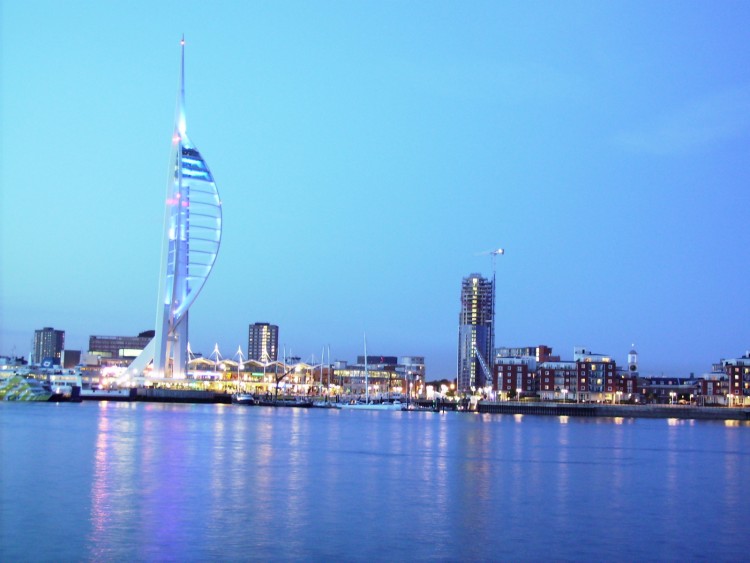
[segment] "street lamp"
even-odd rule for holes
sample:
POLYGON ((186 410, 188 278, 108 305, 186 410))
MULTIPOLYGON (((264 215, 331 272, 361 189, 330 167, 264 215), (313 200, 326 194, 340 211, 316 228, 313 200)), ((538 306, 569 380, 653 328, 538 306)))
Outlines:
POLYGON ((615 393, 616 397, 616 403, 620 403, 621 401, 621 399, 622 391, 618 391, 615 393))
POLYGON ((669 391, 670 400, 670 404, 674 404, 676 393, 677 392, 672 391, 670 393, 669 391))
POLYGON ((567 402, 567 397, 568 389, 562 389, 561 392, 563 396, 563 401, 564 403, 567 402))

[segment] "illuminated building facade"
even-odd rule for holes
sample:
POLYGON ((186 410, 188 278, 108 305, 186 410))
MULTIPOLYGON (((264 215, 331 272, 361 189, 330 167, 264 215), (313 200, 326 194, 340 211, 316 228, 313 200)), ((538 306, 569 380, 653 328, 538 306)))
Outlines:
POLYGON ((492 384, 491 377, 493 361, 494 337, 494 280, 487 279, 476 273, 463 279, 461 293, 461 309, 459 317, 459 334, 457 380, 457 384, 459 392, 468 392, 492 384))
POLYGON ((728 394, 742 402, 738 404, 745 404, 746 397, 750 397, 750 350, 744 356, 735 359, 723 360, 722 364, 728 380, 728 394))
POLYGON ((278 355, 278 326, 267 323, 258 322, 249 326, 247 359, 265 363, 277 361, 278 355))
POLYGON ((62 330, 56 330, 51 327, 45 327, 40 330, 36 330, 34 335, 33 350, 31 359, 31 363, 35 365, 40 365, 46 360, 51 360, 53 365, 59 365, 64 348, 65 332, 62 330))
POLYGON ((545 345, 537 345, 539 346, 517 347, 500 347, 495 350, 495 355, 496 361, 502 358, 511 358, 530 357, 535 358, 537 362, 559 361, 561 357, 552 355, 553 348, 545 345))
POLYGON ((125 365, 140 355, 144 348, 148 345, 155 335, 155 331, 145 331, 136 336, 105 336, 93 335, 89 337, 89 342, 88 353, 99 358, 103 365, 125 365))
POLYGON ((537 390, 536 371, 536 358, 529 356, 523 357, 504 357, 496 359, 493 385, 493 389, 501 392, 503 396, 516 397, 522 397, 527 394, 533 394, 537 390))
POLYGON ((130 366, 130 375, 140 375, 153 360, 152 377, 184 378, 187 372, 188 350, 188 317, 189 309, 204 285, 213 267, 220 245, 222 225, 222 210, 218 192, 212 175, 205 161, 186 133, 184 73, 184 38, 181 42, 181 64, 180 83, 167 186, 161 257, 160 282, 158 291, 155 336, 130 366))

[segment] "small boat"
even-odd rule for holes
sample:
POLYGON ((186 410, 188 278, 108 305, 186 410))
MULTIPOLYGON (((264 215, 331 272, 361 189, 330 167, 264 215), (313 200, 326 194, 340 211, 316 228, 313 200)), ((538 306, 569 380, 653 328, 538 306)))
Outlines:
POLYGON ((254 396, 250 393, 237 393, 232 396, 232 403, 242 405, 256 405, 257 402, 254 396))
POLYGON ((332 402, 328 400, 321 400, 319 401, 314 401, 312 405, 313 408, 341 408, 341 403, 336 402, 332 402))
POLYGON ((261 406, 282 407, 309 408, 313 406, 313 401, 308 399, 300 398, 293 399, 276 399, 270 398, 258 399, 256 403, 261 406))
POLYGON ((283 406, 299 408, 309 408, 313 406, 313 400, 304 398, 298 397, 294 399, 290 399, 282 400, 277 401, 276 406, 283 406))
POLYGON ((369 398, 369 374, 367 358, 367 350, 366 335, 364 341, 364 351, 365 383, 365 398, 364 402, 353 402, 346 404, 342 404, 340 408, 350 410, 366 410, 387 411, 402 410, 403 406, 399 401, 374 403, 369 398))
POLYGON ((404 410, 405 405, 397 401, 392 402, 374 403, 373 402, 359 403, 345 404, 341 405, 341 409, 367 410, 384 411, 399 411, 404 410))

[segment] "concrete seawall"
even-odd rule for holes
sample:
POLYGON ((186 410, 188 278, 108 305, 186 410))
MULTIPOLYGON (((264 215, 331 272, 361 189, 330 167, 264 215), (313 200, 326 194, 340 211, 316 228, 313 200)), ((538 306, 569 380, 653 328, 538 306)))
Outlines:
POLYGON ((750 421, 750 408, 704 407, 673 405, 616 405, 533 402, 481 402, 477 404, 477 413, 520 414, 560 416, 606 417, 639 418, 666 418, 712 420, 731 420, 750 421))
POLYGON ((212 404, 220 403, 225 404, 231 403, 231 395, 224 393, 217 393, 209 391, 152 388, 134 388, 125 390, 107 391, 84 391, 81 395, 82 400, 95 401, 132 401, 155 402, 183 403, 212 404))

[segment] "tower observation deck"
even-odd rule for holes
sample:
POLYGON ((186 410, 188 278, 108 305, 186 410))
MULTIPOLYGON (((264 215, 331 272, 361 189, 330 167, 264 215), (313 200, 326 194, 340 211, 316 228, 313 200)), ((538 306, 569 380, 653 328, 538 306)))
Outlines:
POLYGON ((218 192, 213 177, 205 160, 186 134, 184 71, 185 65, 185 41, 181 40, 181 61, 179 89, 167 184, 155 331, 155 336, 128 368, 128 377, 140 376, 153 361, 151 376, 157 378, 182 378, 186 376, 188 356, 188 312, 203 287, 214 265, 220 246, 222 226, 222 210, 218 192))

